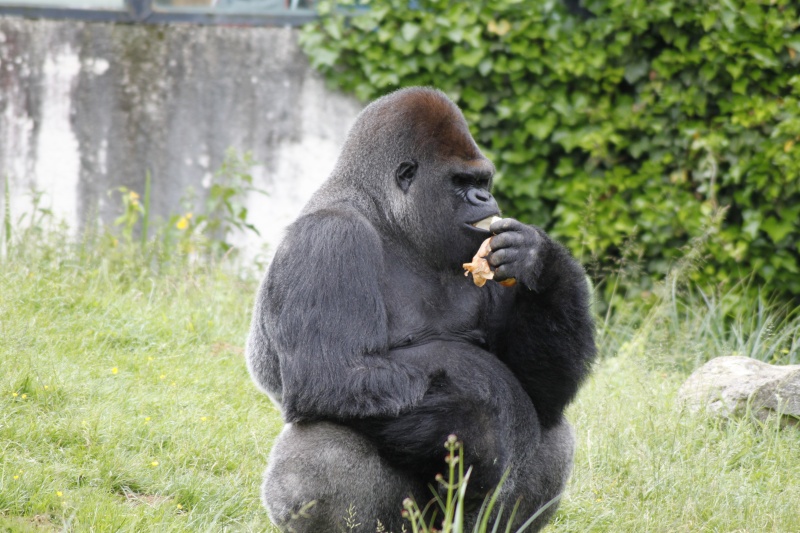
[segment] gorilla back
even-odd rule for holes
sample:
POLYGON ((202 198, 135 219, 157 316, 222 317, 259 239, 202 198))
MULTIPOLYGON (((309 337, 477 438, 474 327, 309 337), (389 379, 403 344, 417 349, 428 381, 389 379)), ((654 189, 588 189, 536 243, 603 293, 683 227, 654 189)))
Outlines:
MULTIPOLYGON (((518 525, 562 492, 572 465, 574 434, 562 414, 587 373, 595 352, 587 286, 581 266, 542 230, 505 217, 489 226, 475 224, 500 213, 491 192, 494 168, 477 147, 459 110, 442 92, 425 88, 399 90, 372 103, 356 118, 333 173, 287 231, 258 293, 246 355, 253 378, 281 409, 286 425, 272 449, 263 489, 264 502, 273 521, 286 530, 315 532, 334 531, 357 524, 360 531, 374 531, 379 521, 389 532, 402 529, 401 501, 410 495, 424 506, 437 473, 444 470, 444 441, 453 433, 464 442, 464 461, 474 469, 468 487, 469 501, 480 501, 495 488, 507 470, 498 503, 509 509, 519 501, 518 525), (464 276, 462 266, 490 236, 492 249, 486 257, 498 281, 516 278, 513 288, 490 282, 480 289, 464 276)), ((530 530, 539 530, 556 508, 551 504, 530 530)))

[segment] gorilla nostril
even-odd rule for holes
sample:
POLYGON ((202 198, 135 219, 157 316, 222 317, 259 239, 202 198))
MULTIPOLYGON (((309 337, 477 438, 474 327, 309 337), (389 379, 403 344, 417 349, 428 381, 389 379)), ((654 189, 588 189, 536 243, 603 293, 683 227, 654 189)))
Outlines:
POLYGON ((486 191, 475 189, 471 189, 467 194, 467 200, 474 205, 484 204, 492 200, 492 197, 490 193, 486 191))

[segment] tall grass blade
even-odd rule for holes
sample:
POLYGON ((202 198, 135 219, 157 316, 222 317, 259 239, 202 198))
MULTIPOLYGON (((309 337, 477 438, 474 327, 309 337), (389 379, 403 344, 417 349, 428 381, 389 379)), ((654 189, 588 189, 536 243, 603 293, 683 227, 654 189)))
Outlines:
POLYGON ((149 224, 151 208, 151 174, 149 170, 146 173, 143 208, 141 237, 141 242, 142 246, 146 245, 148 238, 149 224))
MULTIPOLYGON (((483 507, 479 515, 481 518, 479 532, 483 532, 487 531, 489 520, 502 488, 510 473, 510 469, 507 469, 502 476, 500 481, 488 501, 484 501, 483 507)), ((495 519, 495 523, 493 531, 495 531, 498 526, 502 512, 502 508, 495 519)))
POLYGON ((472 468, 471 466, 464 475, 458 490, 455 512, 453 520, 453 526, 452 533, 464 533, 464 510, 467 486, 471 474, 472 468))
POLYGON ((562 494, 559 494, 541 507, 525 522, 517 529, 516 533, 522 533, 526 529, 531 526, 536 519, 545 511, 556 502, 561 498, 562 494))
POLYGON ((5 254, 8 255, 10 251, 11 241, 11 234, 12 230, 11 225, 10 200, 10 180, 8 175, 4 175, 4 207, 3 238, 5 254))
POLYGON ((511 528, 519 508, 520 502, 520 500, 518 500, 512 509, 512 511, 506 526, 505 533, 509 533, 511 532, 511 528))

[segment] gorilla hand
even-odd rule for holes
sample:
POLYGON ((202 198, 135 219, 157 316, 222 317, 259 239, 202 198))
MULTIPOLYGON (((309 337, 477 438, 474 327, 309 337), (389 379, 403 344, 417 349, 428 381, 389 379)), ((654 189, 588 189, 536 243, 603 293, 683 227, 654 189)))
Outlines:
POLYGON ((490 226, 490 231, 496 234, 491 241, 491 252, 487 257, 488 262, 494 269, 494 280, 499 282, 511 278, 515 278, 529 289, 538 292, 545 290, 552 280, 548 275, 547 266, 553 243, 543 231, 533 226, 526 225, 514 219, 506 218, 495 222, 490 226))

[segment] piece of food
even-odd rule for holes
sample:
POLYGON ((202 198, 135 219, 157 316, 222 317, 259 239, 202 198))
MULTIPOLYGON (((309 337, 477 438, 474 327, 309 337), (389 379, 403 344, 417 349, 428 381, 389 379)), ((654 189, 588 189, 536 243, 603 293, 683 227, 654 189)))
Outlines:
POLYGON ((490 227, 495 221, 502 220, 502 218, 497 216, 491 216, 477 222, 473 224, 474 227, 485 230, 485 231, 489 231, 490 227))
POLYGON ((494 278, 494 273, 491 269, 489 264, 485 257, 491 250, 490 243, 491 237, 482 242, 478 251, 473 258, 471 263, 465 263, 462 265, 465 270, 465 277, 472 273, 473 277, 473 281, 478 287, 482 287, 487 281, 494 278))
MULTIPOLYGON (((465 270, 465 277, 472 273, 473 277, 473 281, 478 287, 482 287, 487 281, 494 278, 494 272, 485 258, 491 251, 491 242, 492 236, 482 243, 478 251, 473 258, 471 263, 465 263, 462 265, 465 270)), ((513 277, 499 282, 502 286, 510 287, 516 284, 516 281, 513 277)))

